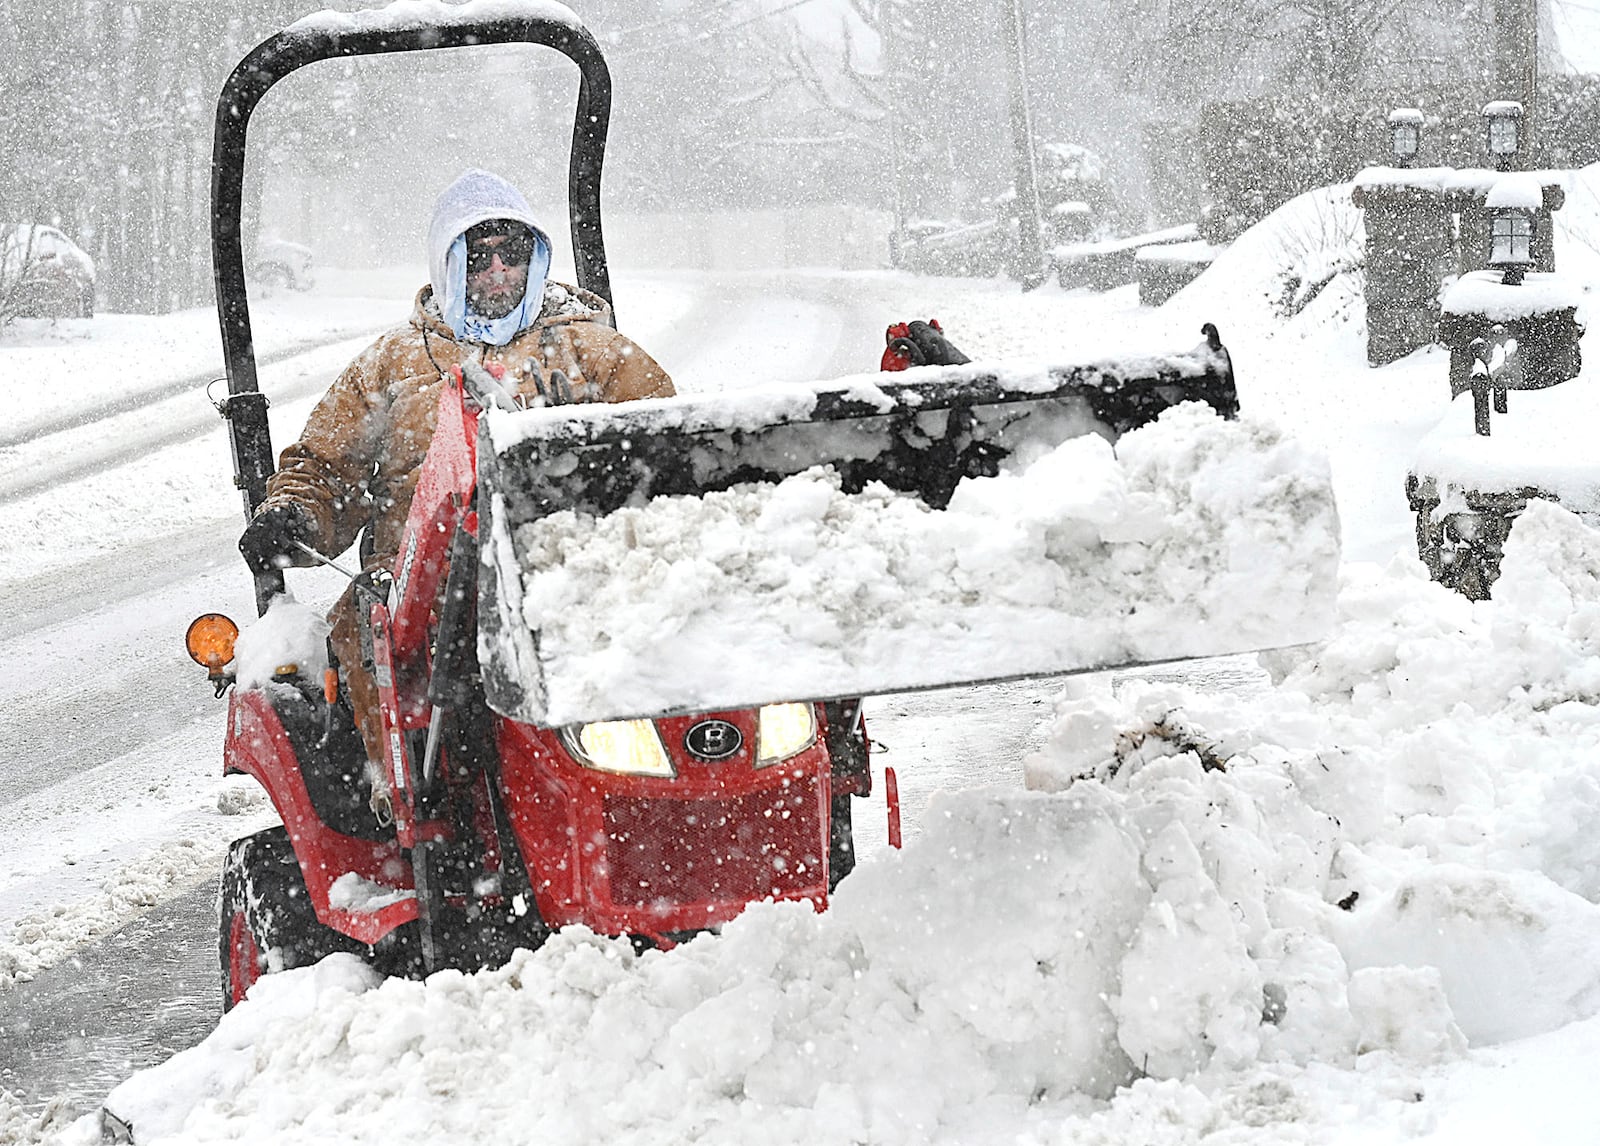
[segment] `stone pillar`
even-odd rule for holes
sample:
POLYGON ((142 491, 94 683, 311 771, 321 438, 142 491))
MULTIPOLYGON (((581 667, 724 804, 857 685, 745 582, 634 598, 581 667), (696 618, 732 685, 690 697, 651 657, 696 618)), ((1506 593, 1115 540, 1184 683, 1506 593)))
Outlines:
POLYGON ((1364 213, 1366 241, 1366 297, 1369 365, 1386 365, 1436 340, 1439 318, 1438 294, 1442 276, 1449 267, 1454 244, 1453 226, 1437 169, 1413 171, 1391 168, 1372 168, 1360 174, 1351 199, 1364 213))

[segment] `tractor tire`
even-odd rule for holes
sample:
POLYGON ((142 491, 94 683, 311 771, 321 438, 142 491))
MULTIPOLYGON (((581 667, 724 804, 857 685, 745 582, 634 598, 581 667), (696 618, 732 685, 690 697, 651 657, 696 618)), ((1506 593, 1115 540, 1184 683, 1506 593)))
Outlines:
POLYGON ((219 898, 219 953, 224 1012, 241 1000, 262 974, 308 966, 339 950, 365 955, 368 948, 318 922, 286 829, 277 826, 233 842, 224 863, 219 898))
POLYGON ((838 885, 854 868, 856 859, 853 837, 851 794, 839 794, 831 799, 830 844, 828 868, 828 889, 831 896, 838 885))

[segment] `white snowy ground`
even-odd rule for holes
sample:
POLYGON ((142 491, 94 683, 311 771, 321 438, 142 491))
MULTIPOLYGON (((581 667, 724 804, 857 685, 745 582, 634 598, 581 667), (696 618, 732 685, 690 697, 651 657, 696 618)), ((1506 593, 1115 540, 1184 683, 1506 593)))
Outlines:
MULTIPOLYGON (((1415 443, 1451 409, 1442 353, 1430 349, 1379 371, 1365 367, 1361 304, 1348 277, 1337 279, 1293 320, 1272 314, 1280 266, 1317 263, 1354 216, 1315 198, 1295 204, 1238 242, 1207 275, 1157 313, 1140 310, 1128 289, 1107 297, 885 275, 848 276, 863 303, 898 319, 933 312, 972 354, 1080 355, 1164 339, 1185 346, 1216 320, 1233 354, 1245 407, 1290 421, 1331 449, 1347 558, 1338 635, 1324 647, 1273 662, 1273 685, 1242 696, 1165 683, 1080 678, 1063 687, 1041 749, 1024 761, 1028 786, 942 793, 904 850, 870 855, 821 918, 800 906, 758 905, 718 936, 640 958, 624 944, 570 931, 498 972, 379 984, 347 959, 265 980, 204 1044, 124 1083, 109 1102, 159 1141, 385 1142, 395 1134, 462 1142, 1025 1143, 1593 1143, 1600 1110, 1592 1079, 1600 1054, 1600 538, 1563 510, 1536 506, 1514 531, 1495 601, 1473 605, 1429 583, 1414 561, 1401 483, 1415 443)), ((1588 286, 1600 281, 1594 168, 1558 217, 1558 265, 1588 286)), ((0 1138, 94 1142, 92 1120, 45 1129, 0 1102, 0 1138)), ((1595 387, 1594 367, 1568 388, 1595 387)))

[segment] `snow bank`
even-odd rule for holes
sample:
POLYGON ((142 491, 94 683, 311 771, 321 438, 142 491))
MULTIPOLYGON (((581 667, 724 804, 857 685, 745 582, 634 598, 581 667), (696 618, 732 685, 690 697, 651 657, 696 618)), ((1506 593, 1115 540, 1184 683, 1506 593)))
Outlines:
POLYGON ((1410 468, 1414 474, 1433 479, 1439 490, 1452 504, 1459 504, 1462 492, 1518 491, 1527 488, 1539 489, 1578 513, 1600 512, 1600 483, 1594 463, 1594 443, 1600 396, 1594 377, 1581 377, 1540 390, 1510 392, 1507 396, 1508 414, 1491 416, 1491 433, 1486 437, 1475 432, 1472 394, 1459 394, 1436 425, 1419 442, 1410 468))
POLYGON ((1254 1143, 1366 1117, 1389 1127, 1425 1094, 1418 1075, 1480 1046, 1549 1032, 1600 1014, 1600 971, 1586 955, 1600 944, 1600 889, 1591 840, 1600 794, 1600 537, 1557 506, 1535 503, 1513 532, 1496 601, 1473 604, 1426 581, 1413 562, 1355 572, 1343 589, 1340 632, 1322 650, 1281 659, 1282 683, 1249 701, 1138 680, 1114 694, 1107 678, 1079 678, 1060 700, 1047 744, 1027 762, 1031 792, 971 791, 938 799, 909 847, 864 861, 821 917, 802 904, 758 905, 724 929, 671 952, 636 955, 628 945, 571 928, 499 971, 366 986, 343 960, 267 978, 205 1044, 123 1084, 108 1103, 123 1116, 179 1134, 170 1141, 381 1142, 399 1116, 419 1134, 482 1142, 510 1132, 527 1141, 795 1143, 1012 1141, 1032 1133, 1076 1141, 1192 1142, 1222 1124, 1254 1143))
MULTIPOLYGON (((1028 765, 1032 786, 1071 793, 1092 781, 1129 797, 1128 813, 1149 840, 1143 859, 1176 856, 1166 942, 1150 956, 1152 990, 1132 993, 1125 963, 1119 1033, 1123 1046, 1167 1065, 1223 1052, 1246 1031, 1227 986, 1262 983, 1274 1021, 1256 1027, 1262 1055, 1340 1061, 1355 1051, 1385 1050, 1423 1059, 1546 1032, 1600 1012, 1600 972, 1586 955, 1600 940, 1600 892, 1589 828, 1600 809, 1600 572, 1600 536, 1563 509, 1537 501, 1513 529, 1495 601, 1474 605, 1429 582, 1416 562, 1399 562, 1385 573, 1355 569, 1341 596, 1341 630, 1328 646, 1277 665, 1287 677, 1271 696, 1243 711, 1227 698, 1199 698, 1167 686, 1135 684, 1115 698, 1087 689, 1062 701, 1050 742, 1028 765)), ((1161 934, 1147 919, 1129 955, 1161 934)))
POLYGON ((489 541, 485 561, 521 572, 519 608, 487 655, 510 667, 537 659, 538 678, 523 687, 544 702, 533 719, 552 724, 674 711, 712 710, 791 699, 859 695, 1293 644, 1322 636, 1331 617, 1339 531, 1325 461, 1258 420, 1224 421, 1205 406, 1186 403, 1110 445, 1093 433, 1070 439, 1023 469, 961 482, 945 511, 877 484, 847 496, 832 470, 812 469, 772 486, 740 486, 701 498, 669 497, 602 517, 564 510, 489 541))
POLYGON ((94 895, 74 903, 27 914, 15 920, 0 945, 0 989, 33 979, 38 973, 69 958, 94 939, 112 933, 131 919, 217 871, 225 852, 224 842, 201 839, 180 839, 157 848, 114 870, 94 895))

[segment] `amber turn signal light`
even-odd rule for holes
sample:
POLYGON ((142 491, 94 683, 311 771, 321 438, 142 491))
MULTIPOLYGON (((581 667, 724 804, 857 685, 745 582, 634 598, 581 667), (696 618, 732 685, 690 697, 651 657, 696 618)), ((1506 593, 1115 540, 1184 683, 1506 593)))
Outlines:
POLYGON ((204 667, 214 676, 220 675, 223 667, 233 659, 235 642, 239 634, 238 626, 227 616, 217 613, 208 613, 197 618, 190 624, 185 637, 186 648, 191 658, 204 667))

